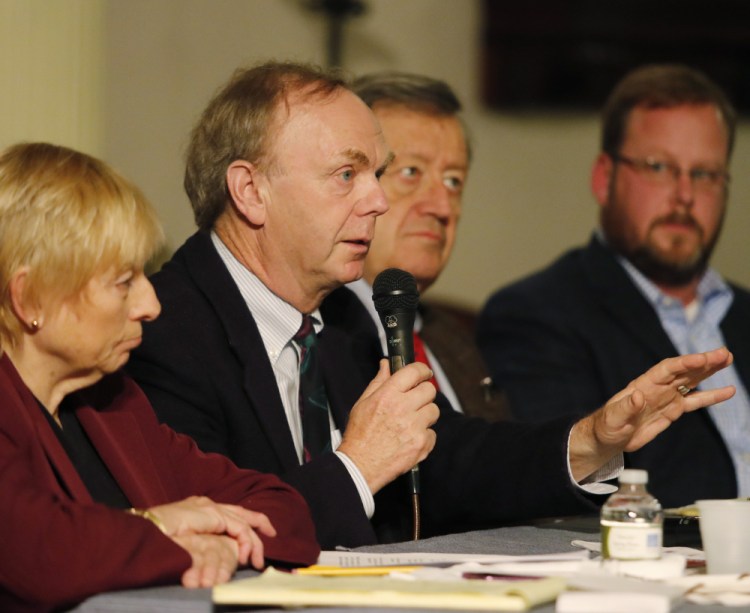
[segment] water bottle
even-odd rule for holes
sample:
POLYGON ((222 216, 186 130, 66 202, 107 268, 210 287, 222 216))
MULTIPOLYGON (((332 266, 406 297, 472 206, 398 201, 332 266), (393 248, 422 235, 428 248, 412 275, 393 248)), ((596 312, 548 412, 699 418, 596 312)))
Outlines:
POLYGON ((660 559, 663 533, 663 512, 660 503, 645 489, 648 478, 647 471, 636 469, 624 469, 619 478, 619 489, 611 495, 602 508, 600 518, 602 554, 602 559, 633 560, 660 559))

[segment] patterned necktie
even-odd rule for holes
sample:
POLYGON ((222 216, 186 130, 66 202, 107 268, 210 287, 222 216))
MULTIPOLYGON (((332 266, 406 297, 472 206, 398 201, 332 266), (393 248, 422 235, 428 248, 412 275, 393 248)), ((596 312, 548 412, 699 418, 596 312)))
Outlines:
POLYGON ((304 462, 309 462, 311 458, 331 450, 329 410, 325 387, 318 358, 317 345, 317 338, 310 315, 303 315, 302 325, 292 340, 298 345, 300 353, 299 405, 302 425, 304 456, 304 462))
MULTIPOLYGON (((420 362, 428 366, 434 372, 430 363, 422 340, 418 333, 414 330, 413 335, 414 356, 415 362, 420 362)), ((429 380, 435 387, 437 391, 441 391, 435 377, 434 376, 429 380)))

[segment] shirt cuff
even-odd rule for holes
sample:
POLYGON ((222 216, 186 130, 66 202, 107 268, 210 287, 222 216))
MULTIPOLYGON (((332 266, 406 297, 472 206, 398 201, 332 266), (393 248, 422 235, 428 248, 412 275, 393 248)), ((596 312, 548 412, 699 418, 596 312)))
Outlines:
POLYGON ((624 467, 624 457, 622 453, 616 455, 605 464, 579 482, 575 481, 570 464, 569 442, 568 438, 567 455, 567 466, 569 478, 575 485, 579 489, 591 494, 610 494, 618 490, 616 485, 604 482, 617 478, 621 473, 624 467))
POLYGON ((348 471, 352 479, 360 497, 364 511, 368 519, 371 519, 374 514, 375 508, 374 498, 365 479, 356 465, 345 453, 338 451, 333 452, 338 456, 348 471))

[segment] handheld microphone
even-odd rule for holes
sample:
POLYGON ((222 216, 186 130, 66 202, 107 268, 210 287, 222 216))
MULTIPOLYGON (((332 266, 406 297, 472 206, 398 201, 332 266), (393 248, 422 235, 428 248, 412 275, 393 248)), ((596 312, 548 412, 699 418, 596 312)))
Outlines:
POLYGON ((373 299, 375 308, 381 320, 385 333, 391 373, 414 361, 413 329, 419 297, 415 279, 410 273, 396 268, 390 268, 381 272, 376 278, 373 285, 373 299))
MULTIPOLYGON (((378 274, 373 283, 373 297, 374 305, 385 331, 386 341, 391 373, 394 373, 406 365, 414 362, 413 328, 419 299, 419 294, 414 276, 407 272, 396 268, 389 268, 378 274)), ((420 490, 419 466, 415 465, 410 472, 410 480, 414 512, 414 540, 419 540, 420 526, 419 497, 420 490)))

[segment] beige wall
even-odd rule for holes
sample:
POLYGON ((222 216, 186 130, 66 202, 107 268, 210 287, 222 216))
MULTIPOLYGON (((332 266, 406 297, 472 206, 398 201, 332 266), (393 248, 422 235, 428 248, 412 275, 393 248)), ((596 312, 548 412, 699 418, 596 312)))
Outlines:
POLYGON ((103 0, 0 0, 0 135, 0 147, 19 141, 43 140, 77 148, 96 155, 102 155, 103 125, 102 121, 104 60, 103 45, 103 0))
MULTIPOLYGON (((465 212, 453 261, 430 294, 476 308, 494 288, 540 267, 568 247, 586 240, 595 223, 595 206, 588 190, 589 167, 597 149, 597 118, 593 115, 507 115, 484 110, 478 98, 479 36, 479 0, 369 0, 369 13, 352 21, 346 30, 345 67, 355 73, 391 68, 424 73, 450 81, 466 104, 466 118, 473 134, 475 160, 465 198, 465 212)), ((101 154, 144 188, 158 207, 173 249, 193 231, 192 215, 181 187, 183 150, 188 131, 213 91, 227 79, 235 67, 271 58, 324 62, 324 23, 321 18, 306 11, 298 0, 0 0, 0 3, 90 8, 48 18, 33 29, 42 49, 48 42, 51 54, 61 53, 59 37, 38 34, 57 20, 83 22, 101 6, 105 9, 102 33, 104 78, 102 87, 94 80, 80 86, 94 108, 103 99, 102 126, 90 143, 79 143, 101 154)), ((731 204, 724 237, 714 262, 728 276, 750 286, 750 271, 745 264, 750 254, 745 235, 750 226, 750 207, 745 202, 750 186, 746 170, 750 162, 750 123, 741 124, 734 161, 731 204)), ((40 88, 50 97, 68 97, 30 75, 33 91, 23 90, 15 111, 33 103, 40 88)), ((13 131, 13 138, 36 137, 35 122, 25 122, 25 128, 13 131)), ((64 76, 87 58, 74 57, 70 65, 55 68, 64 76)), ((78 45, 75 31, 61 35, 67 45, 78 45)), ((0 86, 8 83, 7 67, 0 68, 0 86)), ((41 121, 43 112, 29 106, 30 112, 41 121)), ((26 55, 19 45, 18 58, 26 55)), ((10 123, 5 112, 2 125, 10 123)), ((92 126, 98 114, 91 113, 92 126)))

